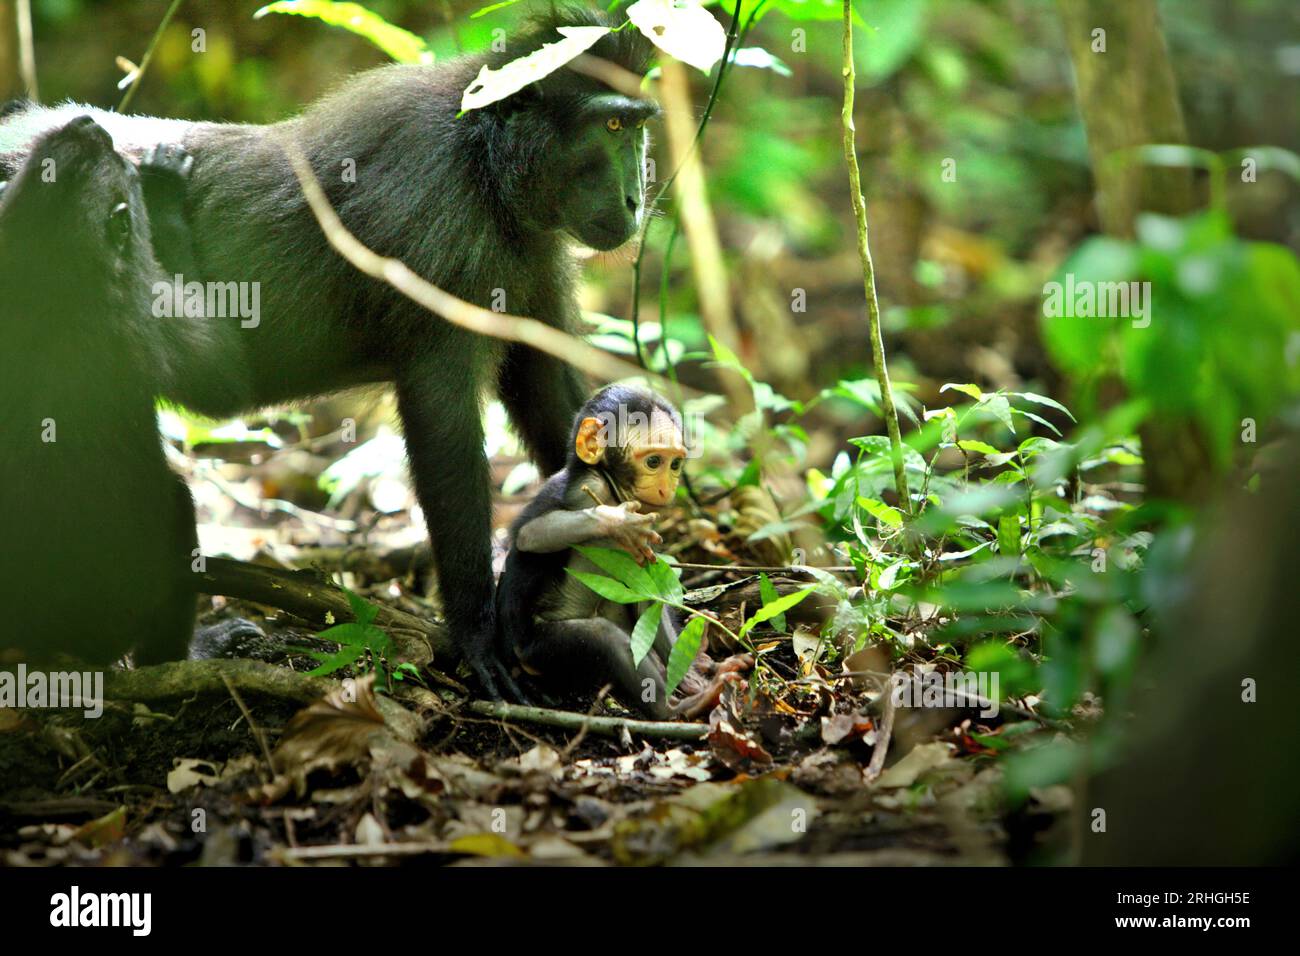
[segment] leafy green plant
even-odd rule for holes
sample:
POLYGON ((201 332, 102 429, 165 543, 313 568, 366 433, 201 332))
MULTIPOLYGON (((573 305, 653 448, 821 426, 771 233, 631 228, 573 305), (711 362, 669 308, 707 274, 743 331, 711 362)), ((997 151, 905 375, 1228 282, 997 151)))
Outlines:
POLYGON ((318 633, 317 639, 336 642, 341 646, 335 652, 324 652, 300 646, 290 648, 311 657, 319 662, 317 667, 308 672, 308 676, 326 676, 354 666, 364 670, 365 659, 369 660, 380 686, 388 687, 391 675, 404 680, 411 676, 406 664, 399 668, 396 676, 389 673, 388 662, 397 658, 397 647, 384 630, 373 623, 379 611, 378 606, 371 604, 350 590, 343 588, 356 620, 338 624, 318 633))
POLYGON ((1142 321, 1069 315, 1043 318, 1044 338, 1052 355, 1080 384, 1081 399, 1091 411, 1099 385, 1109 377, 1118 377, 1133 398, 1145 401, 1150 415, 1194 421, 1208 442, 1212 462, 1221 470, 1231 462, 1245 418, 1253 419, 1262 429, 1289 395, 1300 393, 1300 366, 1287 361, 1289 346, 1300 331, 1300 262, 1284 247, 1235 237, 1226 213, 1213 210, 1181 219, 1148 214, 1139 217, 1134 241, 1097 237, 1084 242, 1058 273, 1058 282, 1073 276, 1074 284, 1150 282, 1149 316, 1142 321))
POLYGON ((390 23, 382 17, 358 3, 323 0, 278 0, 257 10, 253 15, 256 20, 272 13, 295 15, 313 19, 351 32, 368 40, 398 63, 432 63, 432 53, 422 38, 390 23))
POLYGON ((632 651, 634 663, 639 664, 651 649, 666 606, 688 617, 667 662, 667 693, 671 694, 678 686, 699 652, 705 628, 710 623, 720 628, 739 644, 750 647, 747 637, 755 626, 782 615, 818 588, 811 587, 769 600, 743 623, 739 631, 732 631, 715 618, 701 613, 685 604, 685 594, 676 571, 660 556, 651 564, 641 566, 623 550, 581 546, 575 549, 606 574, 600 574, 567 568, 567 572, 604 599, 626 605, 645 603, 649 605, 640 615, 632 633, 632 651))

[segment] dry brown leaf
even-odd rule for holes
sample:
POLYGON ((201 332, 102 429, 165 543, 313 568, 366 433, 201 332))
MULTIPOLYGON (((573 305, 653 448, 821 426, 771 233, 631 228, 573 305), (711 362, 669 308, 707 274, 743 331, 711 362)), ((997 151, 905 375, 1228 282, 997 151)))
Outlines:
POLYGON ((858 713, 827 715, 821 718, 821 735, 824 742, 830 746, 848 740, 860 738, 873 728, 873 721, 865 715, 858 713))
POLYGON ((294 715, 288 723, 272 758, 279 772, 296 771, 306 766, 332 768, 355 763, 368 756, 370 735, 384 727, 384 720, 377 708, 373 692, 374 675, 368 675, 346 687, 341 687, 294 715), (355 695, 355 700, 350 699, 349 686, 355 695))

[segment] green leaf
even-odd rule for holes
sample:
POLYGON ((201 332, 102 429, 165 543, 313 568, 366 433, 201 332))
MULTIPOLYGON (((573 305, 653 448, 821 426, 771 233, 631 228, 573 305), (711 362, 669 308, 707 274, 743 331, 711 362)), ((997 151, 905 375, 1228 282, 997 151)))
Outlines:
MULTIPOLYGON (((868 25, 854 32, 854 51, 859 63, 859 74, 865 82, 879 82, 893 75, 905 65, 926 41, 927 0, 871 0, 862 5, 862 14, 868 25)), ((787 0, 778 0, 778 8, 788 16, 797 17, 791 10, 798 7, 825 12, 826 17, 838 12, 837 20, 842 16, 842 5, 831 0, 808 0, 796 5, 787 0)))
POLYGON ((845 584, 832 574, 823 569, 808 565, 803 565, 801 569, 811 574, 819 583, 813 588, 831 596, 842 602, 849 601, 849 591, 845 584))
POLYGON ((652 583, 651 595, 673 604, 680 604, 684 597, 684 589, 674 568, 658 555, 656 562, 646 568, 652 583))
POLYGON ((940 389, 941 393, 950 390, 958 391, 968 395, 978 401, 983 398, 983 392, 977 385, 969 384, 948 383, 943 385, 940 389))
POLYGON ((1045 427, 1057 435, 1061 436, 1060 430, 1050 422, 1034 413, 1013 407, 1010 411, 1014 414, 1023 416, 1045 427))
POLYGON ((883 590, 891 590, 896 586, 898 574, 908 563, 906 559, 901 559, 891 564, 882 570, 878 576, 877 581, 877 586, 883 590))
POLYGON ((657 602, 653 602, 638 619, 632 633, 631 645, 634 665, 639 665, 652 648, 659 628, 664 606, 657 602))
POLYGON ((1050 398, 1036 393, 1026 392, 1014 393, 1027 401, 1045 405, 1056 409, 1068 416, 1073 421, 1078 421, 1066 406, 1050 398))
MULTIPOLYGON (((765 572, 760 572, 760 595, 765 606, 779 599, 779 595, 765 572)), ((783 632, 787 630, 784 614, 774 615, 771 620, 773 625, 778 631, 783 632)))
POLYGON ((966 653, 965 668, 970 672, 980 672, 999 673, 999 695, 1005 700, 1037 690, 1035 669, 1032 663, 1006 644, 998 641, 989 641, 975 644, 966 653))
POLYGON ((857 504, 882 523, 891 527, 901 527, 903 521, 901 511, 876 499, 860 496, 856 499, 857 504))
POLYGON ((555 72, 582 54, 610 32, 610 28, 601 26, 565 26, 558 28, 562 39, 544 45, 538 50, 510 62, 494 70, 484 64, 476 77, 465 89, 461 102, 462 113, 500 101, 555 72))
POLYGON ((347 588, 343 588, 349 604, 357 624, 363 627, 371 624, 377 616, 379 610, 378 606, 371 604, 347 588))
POLYGON ((580 554, 627 588, 641 595, 643 599, 648 599, 657 593, 651 574, 631 557, 627 552, 617 549, 595 547, 578 546, 574 547, 580 554))
POLYGON ((980 402, 978 406, 987 410, 1014 434, 1015 428, 1012 417, 1012 412, 1010 404, 1006 397, 1002 395, 994 394, 985 396, 980 402))
POLYGON ((755 626, 787 611, 798 604, 811 593, 816 590, 815 586, 811 586, 787 595, 772 602, 765 602, 764 606, 749 618, 742 626, 738 634, 742 638, 755 626))
POLYGON ((331 26, 339 27, 367 39, 398 63, 432 63, 432 54, 422 38, 390 23, 377 14, 356 3, 327 0, 278 0, 259 9, 253 15, 253 19, 259 19, 270 13, 296 15, 316 19, 331 26))
POLYGON ((726 45, 726 33, 719 20, 696 3, 676 3, 672 0, 638 0, 627 8, 626 15, 645 37, 666 53, 706 73, 721 59, 726 45))
POLYGON ((365 651, 364 646, 352 644, 344 644, 338 651, 331 655, 311 655, 322 662, 319 666, 307 672, 305 676, 323 676, 331 674, 343 669, 355 663, 365 651))
POLYGON ((751 386, 755 383, 752 374, 733 351, 711 335, 707 338, 712 348, 714 359, 718 365, 736 372, 741 375, 751 386))
POLYGON ((1003 515, 998 522, 998 540, 1000 553, 1005 556, 1020 555, 1020 523, 1018 515, 1003 515))
POLYGON ((1287 174, 1300 182, 1300 155, 1281 147, 1262 145, 1234 150, 1224 155, 1233 157, 1239 169, 1243 159, 1250 158, 1255 160, 1259 170, 1276 170, 1287 174))
POLYGON ((1125 674, 1133 666, 1140 648, 1140 629, 1130 614, 1123 607, 1112 607, 1107 609, 1098 617, 1093 629, 1092 654, 1094 663, 1101 674, 1111 678, 1125 674))
POLYGON ((788 77, 792 76, 793 72, 782 60, 761 47, 747 47, 736 50, 733 56, 733 62, 738 66, 771 70, 781 76, 788 77))
POLYGON ((1000 454, 998 449, 986 443, 975 440, 961 440, 957 442, 958 447, 964 450, 975 452, 985 455, 995 455, 1000 454))
POLYGON ((469 19, 475 19, 504 8, 506 8, 520 2, 520 0, 502 0, 502 2, 496 2, 480 8, 471 13, 469 19))
POLYGON ((602 575, 565 568, 566 572, 579 580, 601 597, 622 604, 634 604, 646 599, 617 581, 602 575))
MULTIPOLYGON (((874 435, 849 439, 849 443, 858 448, 869 456, 879 457, 881 466, 887 470, 892 467, 892 452, 888 437, 883 435, 874 435)), ((927 471, 927 464, 923 456, 906 442, 903 442, 901 449, 906 469, 922 474, 927 471)))
POLYGON ((1018 447, 1019 454, 1028 460, 1040 455, 1063 447, 1060 443, 1052 439, 1038 436, 1031 436, 1021 442, 1018 447))
MULTIPOLYGON (((341 664, 331 665, 334 670, 351 663, 364 652, 369 651, 376 660, 377 667, 380 657, 396 658, 396 646, 386 632, 370 622, 378 611, 377 607, 365 604, 360 598, 350 592, 346 592, 354 612, 359 614, 357 621, 340 623, 316 634, 319 639, 338 642, 355 653, 341 664)), ((303 648, 299 649, 320 661, 333 660, 328 656, 303 648)))
MULTIPOLYGON (((739 0, 740 8, 739 25, 744 27, 753 16, 755 23, 761 20, 770 12, 776 11, 793 20, 821 20, 838 21, 842 15, 842 0, 739 0)), ((720 6, 726 12, 723 23, 729 23, 737 4, 737 0, 721 0, 720 6)), ((859 0, 855 0, 854 20, 860 25, 864 22, 856 9, 859 0)), ((710 6, 714 0, 704 0, 702 6, 710 6)))
POLYGON ((665 693, 671 695, 689 670, 699 651, 707 622, 705 618, 697 615, 691 618, 680 634, 672 649, 667 666, 667 685, 665 693))
POLYGON ((1213 169, 1220 165, 1220 160, 1216 154, 1208 150, 1183 144, 1147 144, 1135 148, 1136 155, 1147 165, 1177 168, 1183 167, 1213 169))

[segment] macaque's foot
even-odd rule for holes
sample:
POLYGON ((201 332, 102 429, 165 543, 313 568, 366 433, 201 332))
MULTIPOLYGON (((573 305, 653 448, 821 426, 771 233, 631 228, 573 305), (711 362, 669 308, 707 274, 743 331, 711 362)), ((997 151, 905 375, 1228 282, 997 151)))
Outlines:
POLYGON ((754 665, 754 657, 748 653, 733 656, 718 664, 712 678, 702 690, 683 698, 670 707, 677 716, 693 719, 710 710, 717 705, 723 690, 728 684, 740 680, 740 672, 751 670, 754 665))
POLYGON ((522 691, 509 670, 498 656, 491 640, 481 638, 476 641, 470 642, 464 651, 466 661, 488 699, 528 705, 532 704, 531 699, 522 691))
POLYGON ((705 655, 701 655, 694 663, 691 669, 683 678, 679 688, 679 694, 684 697, 696 694, 704 690, 709 684, 711 678, 724 673, 750 670, 753 665, 752 654, 738 654, 719 662, 705 655))
POLYGON ((714 660, 706 655, 701 655, 696 661, 691 673, 696 673, 705 677, 710 677, 714 675, 718 667, 718 662, 714 660))
POLYGON ((697 665, 687 672, 683 677, 678 687, 677 694, 683 697, 692 696, 701 692, 707 688, 716 665, 711 661, 707 670, 697 665))
POLYGON ((160 143, 150 148, 144 155, 140 164, 140 172, 146 179, 151 176, 162 178, 170 177, 180 180, 188 179, 193 163, 193 157, 183 146, 171 143, 160 143))
POLYGON ((248 658, 261 659, 262 655, 253 651, 248 645, 267 641, 267 635, 255 624, 243 618, 230 618, 211 625, 196 628, 188 649, 188 659, 194 660, 248 658))
POLYGON ((755 661, 753 655, 748 653, 741 653, 730 657, 716 664, 714 675, 718 676, 729 673, 737 673, 749 671, 753 668, 755 661))

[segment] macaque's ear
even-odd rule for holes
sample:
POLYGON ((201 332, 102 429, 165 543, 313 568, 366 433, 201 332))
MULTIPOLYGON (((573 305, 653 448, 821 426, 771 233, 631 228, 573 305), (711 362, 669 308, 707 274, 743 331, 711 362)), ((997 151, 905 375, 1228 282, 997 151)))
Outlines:
POLYGON ((596 417, 586 417, 580 423, 575 444, 575 450, 580 460, 589 465, 594 465, 603 460, 605 449, 602 433, 602 422, 596 417))

